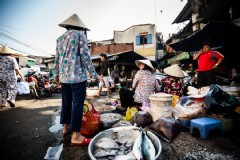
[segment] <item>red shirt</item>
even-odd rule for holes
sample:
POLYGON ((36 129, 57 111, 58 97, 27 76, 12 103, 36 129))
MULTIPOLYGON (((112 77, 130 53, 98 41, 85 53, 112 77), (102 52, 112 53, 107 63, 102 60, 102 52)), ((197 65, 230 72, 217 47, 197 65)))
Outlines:
POLYGON ((224 56, 218 52, 216 51, 211 51, 203 53, 199 56, 198 61, 198 71, 207 71, 212 70, 213 65, 214 66, 218 59, 223 58, 224 56))

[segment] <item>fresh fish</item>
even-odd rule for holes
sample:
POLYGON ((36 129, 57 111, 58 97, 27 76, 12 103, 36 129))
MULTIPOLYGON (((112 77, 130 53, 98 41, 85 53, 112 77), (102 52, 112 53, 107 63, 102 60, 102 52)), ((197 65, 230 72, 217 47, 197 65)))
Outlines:
POLYGON ((101 148, 97 148, 94 152, 93 154, 95 158, 96 156, 98 158, 99 157, 103 157, 117 155, 115 154, 119 152, 119 150, 105 149, 101 148))
POLYGON ((116 133, 116 137, 115 141, 122 144, 127 144, 125 145, 129 147, 133 146, 134 143, 136 139, 140 133, 140 131, 138 130, 131 129, 129 130, 121 130, 117 132, 116 133))
POLYGON ((154 146, 152 142, 148 136, 147 133, 147 131, 143 131, 143 136, 142 147, 142 151, 144 160, 154 160, 155 158, 156 151, 154 146))
POLYGON ((143 160, 142 147, 143 136, 143 132, 141 129, 140 133, 136 139, 133 146, 132 152, 136 159, 139 160, 143 160))
POLYGON ((125 131, 130 130, 140 130, 135 126, 123 126, 119 127, 113 128, 113 132, 125 131))
POLYGON ((130 154, 124 155, 117 155, 115 158, 115 160, 136 160, 135 156, 131 153, 133 152, 128 153, 130 154))
POLYGON ((107 149, 119 149, 119 146, 113 139, 106 137, 99 139, 95 145, 97 147, 107 149))

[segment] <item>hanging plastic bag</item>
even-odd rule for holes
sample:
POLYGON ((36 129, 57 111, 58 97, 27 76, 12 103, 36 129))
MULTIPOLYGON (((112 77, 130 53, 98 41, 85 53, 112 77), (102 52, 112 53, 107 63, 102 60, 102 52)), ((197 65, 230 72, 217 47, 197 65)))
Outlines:
POLYGON ((128 107, 126 113, 126 119, 127 121, 131 121, 131 120, 134 116, 136 113, 137 111, 138 113, 138 109, 134 107, 128 107))
POLYGON ((29 85, 28 82, 25 82, 21 81, 23 82, 18 82, 17 85, 18 93, 19 95, 28 94, 30 93, 29 85))
POLYGON ((98 132, 100 124, 100 113, 96 111, 93 105, 93 104, 86 102, 84 102, 84 107, 83 111, 84 110, 82 119, 81 134, 88 135, 94 135, 98 132))

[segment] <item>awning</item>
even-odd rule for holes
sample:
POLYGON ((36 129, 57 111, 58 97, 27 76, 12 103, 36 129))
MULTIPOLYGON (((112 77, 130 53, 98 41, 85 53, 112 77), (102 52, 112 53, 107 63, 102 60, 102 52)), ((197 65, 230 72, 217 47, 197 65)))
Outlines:
POLYGON ((189 59, 190 56, 188 52, 184 52, 182 53, 177 55, 172 58, 168 59, 168 64, 172 64, 170 63, 178 61, 185 59, 189 59))
POLYGON ((176 18, 172 23, 172 24, 177 23, 181 23, 185 21, 190 20, 192 15, 194 11, 192 10, 198 10, 199 14, 198 18, 199 22, 206 23, 210 21, 222 20, 228 16, 230 7, 232 3, 232 1, 230 0, 207 0, 209 1, 198 0, 202 3, 198 4, 196 1, 192 0, 188 0, 188 1, 182 10, 176 18))
POLYGON ((112 56, 109 60, 110 65, 112 63, 116 64, 129 65, 135 65, 135 60, 139 60, 146 59, 146 58, 133 51, 128 51, 124 52, 116 53, 113 57, 112 56))
POLYGON ((200 10, 199 11, 199 17, 198 15, 199 22, 206 23, 210 21, 220 21, 224 19, 229 16, 229 10, 231 6, 232 1, 230 0, 210 0, 205 2, 202 2, 202 6, 200 10))
POLYGON ((211 43, 211 47, 218 47, 222 46, 222 47, 234 44, 237 43, 233 40, 240 38, 240 28, 235 25, 231 23, 225 22, 209 22, 203 29, 180 41, 172 44, 168 44, 176 51, 185 51, 189 52, 198 51, 202 48, 202 43, 205 42, 209 42, 211 43))
POLYGON ((180 23, 191 19, 192 12, 191 1, 192 0, 189 0, 186 4, 182 10, 176 18, 172 23, 172 24, 176 23, 180 23))

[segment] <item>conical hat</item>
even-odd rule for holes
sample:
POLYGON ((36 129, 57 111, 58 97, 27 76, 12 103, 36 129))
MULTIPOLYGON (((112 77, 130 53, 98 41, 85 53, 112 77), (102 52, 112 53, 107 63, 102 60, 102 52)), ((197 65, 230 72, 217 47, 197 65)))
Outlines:
POLYGON ((4 46, 0 48, 0 53, 3 54, 12 54, 15 52, 6 45, 4 45, 4 46))
POLYGON ((140 69, 140 64, 142 63, 148 66, 154 71, 154 68, 150 60, 136 60, 135 63, 140 69))
POLYGON ((90 31, 88 28, 78 16, 77 14, 74 14, 67 19, 58 25, 65 28, 68 26, 78 27, 79 29, 86 30, 90 31))
POLYGON ((175 77, 179 77, 180 78, 184 77, 184 74, 180 67, 179 68, 178 64, 174 64, 174 65, 168 67, 163 70, 164 72, 165 73, 171 76, 175 77))

